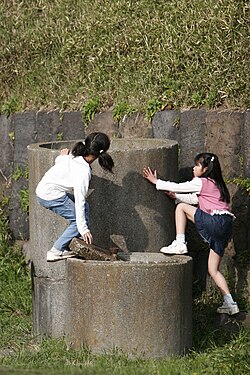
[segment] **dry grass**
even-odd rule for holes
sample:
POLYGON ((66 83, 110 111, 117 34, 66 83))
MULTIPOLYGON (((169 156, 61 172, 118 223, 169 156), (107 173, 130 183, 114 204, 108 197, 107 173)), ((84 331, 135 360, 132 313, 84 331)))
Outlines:
POLYGON ((215 107, 221 105, 232 108, 249 108, 249 60, 249 2, 237 0, 175 0, 171 1, 159 0, 106 0, 75 0, 2 0, 0 4, 0 22, 1 28, 0 59, 0 110, 7 113, 22 109, 58 108, 63 109, 82 109, 86 102, 92 98, 98 97, 103 108, 125 102, 135 109, 146 110, 149 100, 158 99, 165 105, 180 107, 200 106, 215 107))

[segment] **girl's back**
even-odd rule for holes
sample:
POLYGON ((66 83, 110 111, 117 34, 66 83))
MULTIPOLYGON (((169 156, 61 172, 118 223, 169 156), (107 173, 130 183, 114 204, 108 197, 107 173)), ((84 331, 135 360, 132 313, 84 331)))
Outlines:
POLYGON ((229 209, 229 207, 228 203, 221 200, 221 193, 219 189, 213 180, 209 178, 205 178, 201 177, 202 183, 202 187, 200 192, 198 196, 199 206, 200 209, 210 214, 215 210, 225 211, 229 209))

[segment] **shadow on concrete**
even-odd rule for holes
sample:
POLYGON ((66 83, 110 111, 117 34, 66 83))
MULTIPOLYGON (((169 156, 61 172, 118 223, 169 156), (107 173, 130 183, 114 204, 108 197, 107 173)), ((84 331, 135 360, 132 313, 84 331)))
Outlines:
MULTIPOLYGON (((149 243, 149 226, 151 231, 157 235, 157 230, 165 231, 166 213, 162 208, 162 198, 156 190, 154 186, 148 183, 139 173, 133 171, 126 174, 122 181, 122 187, 110 180, 93 175, 91 182, 90 189, 93 189, 88 199, 91 211, 90 218, 90 225, 94 238, 96 239, 95 244, 104 247, 115 247, 123 241, 122 247, 131 252, 145 251, 149 243), (98 204, 98 217, 95 213, 95 208, 98 204), (152 194, 149 190, 152 189, 152 194)), ((157 247, 154 251, 159 251, 157 247)), ((171 221, 175 219, 172 216, 171 221)))

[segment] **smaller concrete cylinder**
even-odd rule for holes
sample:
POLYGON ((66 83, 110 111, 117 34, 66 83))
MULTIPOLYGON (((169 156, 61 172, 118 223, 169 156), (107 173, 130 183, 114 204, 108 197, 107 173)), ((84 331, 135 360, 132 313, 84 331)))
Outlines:
POLYGON ((95 353, 102 353, 116 348, 129 355, 157 358, 173 355, 183 355, 192 345, 192 261, 190 257, 176 256, 170 257, 154 253, 132 253, 130 261, 105 262, 91 261, 84 262, 78 259, 69 259, 66 265, 67 278, 66 334, 68 343, 75 348, 86 346, 95 353))

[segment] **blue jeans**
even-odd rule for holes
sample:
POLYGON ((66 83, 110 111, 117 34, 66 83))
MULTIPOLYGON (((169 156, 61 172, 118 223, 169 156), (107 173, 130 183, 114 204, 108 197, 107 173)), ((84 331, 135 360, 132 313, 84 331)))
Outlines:
MULTIPOLYGON (((65 219, 69 220, 69 225, 63 233, 57 240, 53 245, 56 249, 61 250, 67 250, 69 245, 71 241, 74 237, 79 237, 81 236, 77 228, 76 220, 75 205, 74 195, 68 193, 63 196, 57 199, 53 200, 45 200, 37 197, 38 203, 47 209, 51 210, 65 219)), ((87 224, 89 227, 89 205, 87 201, 85 203, 85 215, 87 224)))

